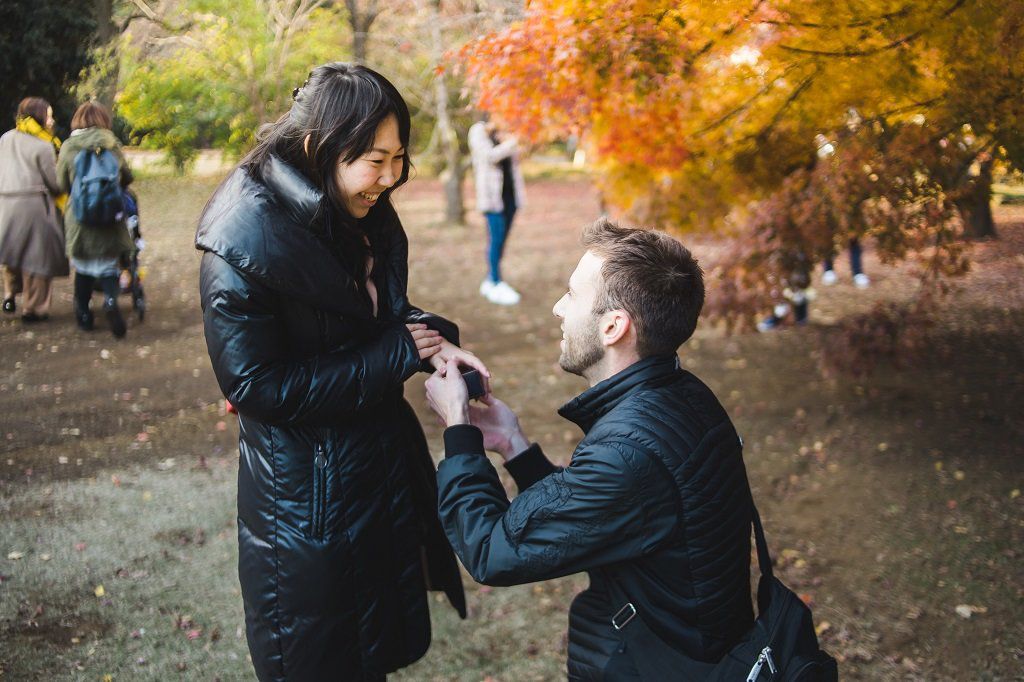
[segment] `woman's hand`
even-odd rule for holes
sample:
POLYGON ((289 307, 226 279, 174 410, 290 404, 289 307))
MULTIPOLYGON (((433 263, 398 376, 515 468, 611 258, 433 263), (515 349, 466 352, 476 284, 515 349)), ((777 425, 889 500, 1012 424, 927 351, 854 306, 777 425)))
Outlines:
POLYGON ((485 393, 490 393, 489 379, 491 375, 489 371, 481 360, 472 353, 457 346, 442 338, 439 351, 430 357, 430 363, 443 377, 446 373, 448 360, 454 360, 459 366, 465 366, 475 369, 480 372, 483 381, 485 393))
MULTIPOLYGON (((420 360, 424 360, 430 358, 435 358, 442 349, 442 342, 446 342, 438 331, 430 329, 424 324, 406 324, 407 327, 411 334, 416 345, 420 360)), ((434 364, 435 368, 438 366, 434 364)))

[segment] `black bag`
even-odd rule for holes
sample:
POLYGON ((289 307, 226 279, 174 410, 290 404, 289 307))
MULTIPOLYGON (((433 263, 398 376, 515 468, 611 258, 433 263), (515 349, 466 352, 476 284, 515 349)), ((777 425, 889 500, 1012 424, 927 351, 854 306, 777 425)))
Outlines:
POLYGON ((752 521, 761 576, 759 581, 757 598, 759 613, 753 628, 717 663, 708 663, 694 660, 671 647, 649 628, 626 595, 610 577, 608 581, 611 594, 617 605, 625 604, 612 617, 612 624, 618 632, 642 679, 651 682, 665 682, 673 680, 720 682, 834 682, 838 680, 837 662, 819 647, 810 610, 802 600, 773 575, 772 563, 758 512, 752 503, 752 521))

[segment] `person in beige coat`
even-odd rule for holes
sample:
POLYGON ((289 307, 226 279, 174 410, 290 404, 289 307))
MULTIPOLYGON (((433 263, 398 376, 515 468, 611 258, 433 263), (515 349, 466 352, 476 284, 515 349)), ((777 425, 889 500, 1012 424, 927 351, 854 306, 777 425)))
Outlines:
POLYGON ((47 319, 49 314, 52 278, 69 274, 68 262, 65 256, 65 238, 60 216, 55 202, 62 194, 56 179, 56 149, 59 143, 49 131, 53 126, 52 109, 45 99, 30 96, 19 103, 15 128, 0 136, 0 262, 3 266, 3 313, 16 313, 16 295, 22 294, 23 322, 32 323, 47 319))
POLYGON ((480 293, 490 301, 502 305, 513 305, 519 302, 520 294, 501 278, 500 263, 515 214, 525 203, 524 183, 519 164, 519 149, 516 139, 502 130, 488 119, 477 122, 469 129, 468 139, 474 172, 477 203, 477 209, 483 213, 487 224, 489 239, 487 255, 489 269, 488 276, 481 282, 480 293))

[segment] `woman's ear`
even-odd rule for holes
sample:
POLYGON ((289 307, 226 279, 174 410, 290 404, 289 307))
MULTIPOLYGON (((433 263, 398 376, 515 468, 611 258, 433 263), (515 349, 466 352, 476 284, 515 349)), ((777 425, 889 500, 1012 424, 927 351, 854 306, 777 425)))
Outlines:
POLYGON ((305 154, 309 157, 309 145, 311 137, 311 134, 307 134, 304 139, 303 145, 305 154))

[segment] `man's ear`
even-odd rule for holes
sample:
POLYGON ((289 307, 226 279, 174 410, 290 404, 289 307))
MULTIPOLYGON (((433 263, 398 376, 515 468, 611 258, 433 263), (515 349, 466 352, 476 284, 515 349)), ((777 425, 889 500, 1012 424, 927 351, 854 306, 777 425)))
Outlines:
POLYGON ((633 326, 632 321, 627 312, 621 309, 616 309, 607 311, 602 315, 599 321, 599 330, 601 337, 603 346, 612 346, 624 339, 633 331, 633 326))

